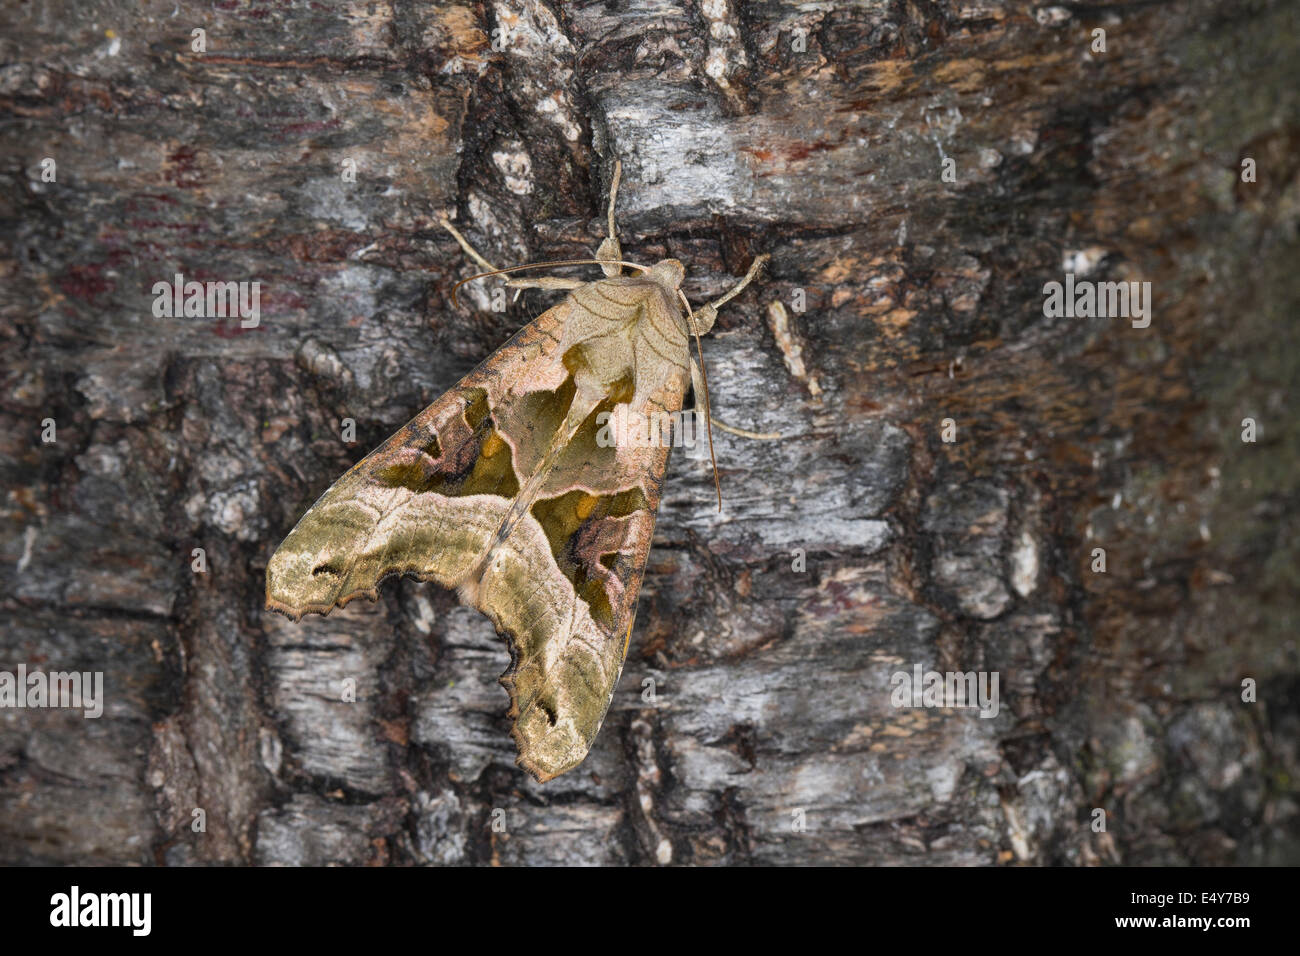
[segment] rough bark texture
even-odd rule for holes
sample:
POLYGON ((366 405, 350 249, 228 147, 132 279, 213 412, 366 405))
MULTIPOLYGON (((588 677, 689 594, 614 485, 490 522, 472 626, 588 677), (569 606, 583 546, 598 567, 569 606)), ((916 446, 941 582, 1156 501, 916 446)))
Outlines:
POLYGON ((1284 0, 1034 4, 1015 0, 544 2, 63 2, 7 4, 0 25, 0 330, 3 340, 0 668, 103 671, 106 712, 0 709, 0 863, 1219 863, 1300 862, 1297 626, 1300 428, 1293 408, 1300 279, 1300 11, 1284 0), (499 676, 508 658, 488 621, 433 586, 390 580, 378 602, 295 624, 261 609, 266 558, 331 481, 547 305, 535 291, 501 314, 478 291, 457 311, 447 291, 472 268, 436 222, 450 214, 497 264, 591 254, 602 230, 601 199, 615 156, 625 163, 620 221, 629 258, 680 257, 696 301, 725 287, 759 251, 773 254, 770 276, 726 309, 705 345, 716 415, 732 424, 789 436, 763 443, 715 433, 726 509, 716 514, 707 463, 674 459, 626 671, 598 743, 581 769, 541 787, 515 769, 499 676), (1045 317, 1043 285, 1065 276, 1151 282, 1153 322, 1045 317), (189 280, 262 281, 262 321, 154 317, 152 286, 180 272, 189 280), (892 707, 892 674, 924 670, 997 672, 1001 713, 892 707), (772 300, 786 304, 789 329, 767 318, 772 300))

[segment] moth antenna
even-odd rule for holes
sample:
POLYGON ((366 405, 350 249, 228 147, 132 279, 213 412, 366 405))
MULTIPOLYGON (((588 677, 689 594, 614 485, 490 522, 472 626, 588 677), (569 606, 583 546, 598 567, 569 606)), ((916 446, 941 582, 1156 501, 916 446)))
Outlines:
POLYGON ((532 263, 501 269, 494 269, 468 277, 457 282, 452 289, 453 306, 459 307, 456 291, 461 286, 471 281, 496 275, 529 269, 562 266, 590 264, 595 265, 602 265, 613 263, 638 270, 642 272, 650 272, 649 267, 639 264, 622 260, 579 259, 557 260, 532 263))
POLYGON ((610 188, 607 219, 608 223, 608 236, 616 242, 615 207, 616 198, 621 179, 621 160, 616 160, 610 188))
POLYGON ((714 450, 712 435, 712 427, 713 421, 701 343, 696 324, 694 311, 684 293, 680 288, 676 291, 686 307, 691 327, 691 331, 696 343, 706 416, 706 428, 709 444, 710 456, 718 502, 718 511, 722 512, 722 501, 720 483, 714 450))

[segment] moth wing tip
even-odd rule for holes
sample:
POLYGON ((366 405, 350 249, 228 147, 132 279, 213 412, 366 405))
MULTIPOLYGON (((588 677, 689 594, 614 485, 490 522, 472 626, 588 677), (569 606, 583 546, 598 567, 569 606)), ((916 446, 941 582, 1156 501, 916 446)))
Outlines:
POLYGON ((517 766, 529 774, 534 780, 540 784, 546 784, 565 771, 553 772, 555 773, 545 771, 529 761, 521 754, 516 757, 515 762, 517 766))
POLYGON ((304 613, 302 610, 279 601, 268 595, 264 605, 265 610, 277 612, 295 622, 299 621, 304 613))

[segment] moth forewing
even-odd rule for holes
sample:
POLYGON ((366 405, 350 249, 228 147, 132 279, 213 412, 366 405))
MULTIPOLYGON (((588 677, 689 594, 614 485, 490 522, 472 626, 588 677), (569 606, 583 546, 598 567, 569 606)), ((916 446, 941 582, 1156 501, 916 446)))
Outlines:
POLYGON ((680 265, 663 264, 655 278, 607 278, 581 286, 537 319, 329 488, 295 526, 267 565, 267 605, 297 618, 306 613, 324 613, 361 595, 373 597, 382 578, 405 573, 455 589, 461 601, 484 612, 511 644, 513 664, 501 679, 510 696, 519 764, 544 781, 581 763, 602 723, 623 665, 668 455, 661 443, 600 443, 598 417, 621 407, 646 420, 680 410, 691 377, 684 317, 658 275, 680 279, 680 265))

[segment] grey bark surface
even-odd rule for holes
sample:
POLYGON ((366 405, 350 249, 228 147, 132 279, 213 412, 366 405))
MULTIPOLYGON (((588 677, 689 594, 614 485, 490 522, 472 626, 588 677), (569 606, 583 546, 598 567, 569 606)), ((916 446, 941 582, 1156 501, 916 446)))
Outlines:
POLYGON ((5 358, 0 410, 0 667, 104 672, 105 714, 0 707, 0 862, 192 864, 1211 864, 1300 862, 1300 667, 1296 647, 1300 560, 1296 332, 1300 283, 1300 4, 1278 0, 1039 5, 1011 0, 516 2, 86 3, 7 4, 0 18, 0 326, 5 358), (615 157, 625 165, 618 219, 628 259, 681 258, 695 302, 723 291, 759 252, 772 254, 770 273, 724 310, 705 347, 715 415, 730 424, 787 437, 763 443, 714 432, 726 510, 717 514, 707 462, 673 457, 625 673, 596 746, 580 769, 540 786, 514 767, 501 675, 509 656, 487 620, 433 585, 390 579, 378 600, 295 624, 262 608, 266 559, 328 484, 555 299, 538 291, 495 313, 482 287, 453 309, 449 287, 475 270, 437 222, 449 215, 497 265, 590 255, 603 232, 603 198, 615 157), (1152 324, 1044 316, 1043 285, 1066 274, 1152 283, 1152 324), (154 317, 152 287, 178 273, 197 280, 262 282, 261 320, 154 317), (892 706, 892 675, 915 668, 999 674, 1000 713, 892 706))

